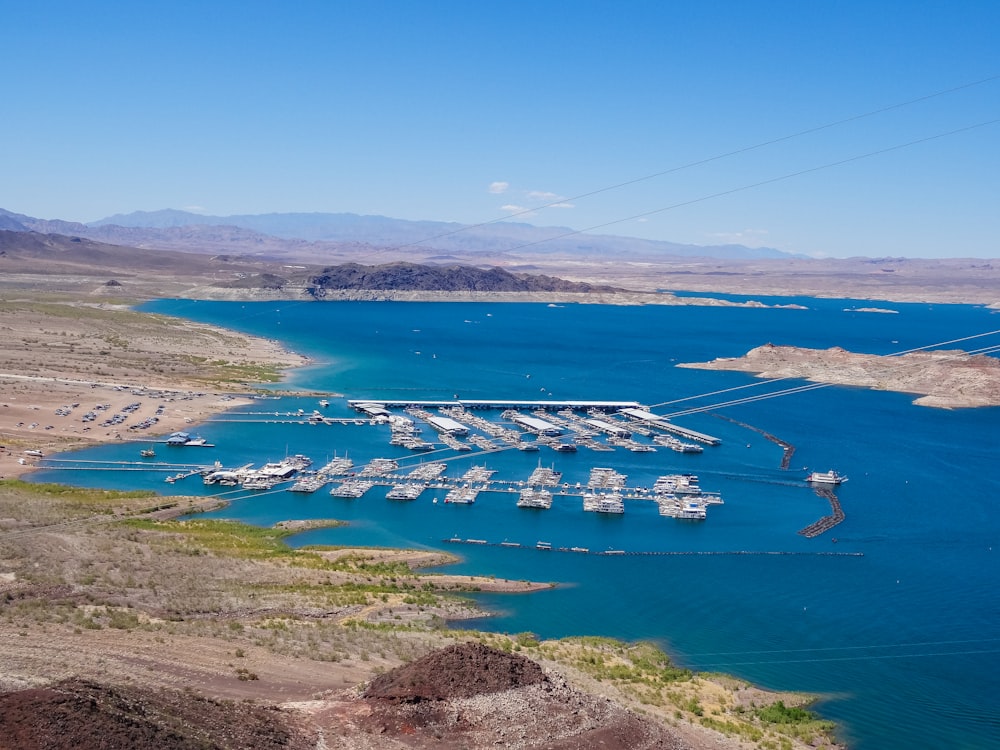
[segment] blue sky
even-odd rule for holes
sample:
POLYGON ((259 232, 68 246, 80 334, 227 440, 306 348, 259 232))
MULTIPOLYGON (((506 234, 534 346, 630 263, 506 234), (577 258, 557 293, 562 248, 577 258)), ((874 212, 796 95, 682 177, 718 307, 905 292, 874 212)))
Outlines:
POLYGON ((135 210, 182 208, 216 214, 304 211, 343 212, 475 223, 556 202, 516 220, 619 234, 698 244, 740 243, 826 256, 1000 257, 1000 123, 935 137, 1000 118, 1000 27, 1000 4, 994 0, 823 1, 480 2, 451 0, 338 2, 61 2, 0 0, 4 31, 0 52, 0 207, 34 216, 86 221, 135 210), (982 83, 857 120, 584 198, 576 196, 989 78, 982 83), (741 188, 927 138, 932 140, 751 188, 741 188))

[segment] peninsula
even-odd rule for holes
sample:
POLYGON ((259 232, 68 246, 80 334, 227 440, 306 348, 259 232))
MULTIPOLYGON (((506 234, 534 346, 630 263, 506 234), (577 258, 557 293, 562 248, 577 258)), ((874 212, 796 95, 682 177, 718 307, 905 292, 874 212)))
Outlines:
POLYGON ((740 358, 718 358, 709 362, 678 364, 679 367, 713 370, 726 370, 756 373, 760 378, 803 379, 819 383, 919 394, 913 403, 923 406, 945 408, 1000 406, 1000 359, 956 350, 940 350, 913 352, 896 356, 853 353, 837 346, 823 350, 777 345, 769 343, 751 350, 740 358))

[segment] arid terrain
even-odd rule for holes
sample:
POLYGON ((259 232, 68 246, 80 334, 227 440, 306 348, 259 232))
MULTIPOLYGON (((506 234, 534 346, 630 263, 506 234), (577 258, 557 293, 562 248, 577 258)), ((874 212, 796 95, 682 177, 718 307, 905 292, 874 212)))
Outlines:
POLYGON ((239 233, 222 241, 206 240, 200 232, 179 242, 132 247, 72 236, 0 230, 0 272, 3 288, 30 293, 58 291, 106 298, 133 299, 172 297, 195 299, 316 299, 315 288, 334 283, 320 297, 327 300, 348 299, 543 301, 613 304, 728 304, 714 294, 835 297, 906 302, 962 303, 1000 306, 1000 262, 975 258, 911 259, 898 257, 826 259, 788 258, 722 258, 657 254, 618 256, 601 253, 547 252, 545 246, 512 251, 443 253, 432 246, 377 247, 355 243, 321 244, 285 240, 273 248, 257 236, 251 241, 239 233), (673 291, 703 292, 702 299, 673 296, 673 291), (356 263, 368 267, 359 274, 356 263), (412 265, 423 264, 423 273, 412 265))
POLYGON ((102 726, 141 728, 117 745, 95 744, 93 730, 60 737, 69 744, 19 744, 15 747, 132 747, 135 736, 155 738, 156 747, 266 747, 277 736, 318 748, 413 747, 448 746, 457 747, 636 747, 715 748, 758 747, 763 742, 826 746, 830 726, 795 708, 809 697, 766 692, 729 678, 697 675, 675 667, 653 646, 587 638, 542 643, 529 634, 499 635, 442 629, 443 622, 480 614, 459 596, 462 591, 490 590, 518 595, 550 585, 423 572, 410 566, 444 562, 443 556, 390 550, 289 548, 283 540, 304 524, 292 521, 269 530, 228 522, 176 517, 198 508, 197 500, 5 482, 0 483, 0 689, 8 694, 0 703, 0 737, 51 736, 54 711, 68 714, 63 727, 102 726), (477 686, 476 695, 441 692, 408 698, 364 686, 378 676, 455 643, 472 643, 531 659, 514 670, 546 674, 543 682, 504 682, 511 672, 488 657, 486 668, 469 672, 427 664, 397 684, 407 687, 448 682, 477 686), (218 731, 218 722, 237 720, 246 717, 232 737, 218 731), (217 701, 240 701, 240 714, 235 714, 217 701))
MULTIPOLYGON (((302 297, 290 282, 273 283, 281 267, 254 259, 141 253, 93 243, 43 239, 29 251, 9 248, 0 259, 0 446, 0 643, 0 747, 138 747, 564 747, 738 748, 830 746, 831 727, 800 708, 809 696, 770 693, 723 676, 700 676, 678 668, 653 646, 587 638, 540 643, 531 633, 496 635, 442 628, 445 623, 480 614, 460 594, 474 589, 540 597, 552 583, 450 575, 443 553, 339 548, 293 550, 284 540, 304 525, 293 518, 271 530, 187 517, 204 506, 204 498, 168 497, 22 484, 14 478, 31 469, 36 457, 96 442, 141 439, 171 432, 233 405, 306 360, 276 344, 225 330, 129 310, 134 301, 165 295, 252 299, 302 297), (136 403, 127 420, 106 420, 136 403)), ((991 271, 940 286, 864 264, 834 279, 749 261, 713 271, 718 261, 688 260, 688 267, 550 261, 553 275, 606 287, 598 291, 333 290, 328 298, 537 300, 629 304, 733 304, 710 296, 712 292, 825 294, 996 303, 991 271), (662 288, 705 289, 702 299, 656 293, 662 288)), ((916 368, 905 358, 872 358, 836 350, 819 354, 764 346, 742 359, 710 363, 754 372, 921 393, 935 405, 970 405, 996 396, 996 385, 978 391, 969 370, 988 373, 981 361, 935 354, 916 368), (945 404, 936 391, 913 383, 913 370, 933 368, 933 381, 949 382, 968 404, 945 404)))

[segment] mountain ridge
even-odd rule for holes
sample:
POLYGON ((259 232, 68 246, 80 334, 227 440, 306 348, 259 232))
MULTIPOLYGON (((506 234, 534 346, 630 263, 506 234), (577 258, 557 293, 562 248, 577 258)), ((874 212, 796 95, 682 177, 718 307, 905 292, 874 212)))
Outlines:
POLYGON ((474 225, 429 220, 415 221, 382 216, 347 213, 305 212, 253 214, 223 216, 205 215, 173 209, 163 209, 156 211, 138 211, 127 214, 118 214, 86 224, 91 230, 114 226, 135 229, 171 230, 182 227, 231 226, 286 240, 301 240, 315 242, 362 242, 374 245, 417 246, 453 252, 480 253, 514 252, 530 248, 532 253, 612 254, 624 256, 662 254, 688 257, 753 258, 779 258, 796 256, 773 248, 753 248, 732 244, 701 246, 611 235, 593 235, 558 226, 540 227, 520 222, 492 222, 474 225))

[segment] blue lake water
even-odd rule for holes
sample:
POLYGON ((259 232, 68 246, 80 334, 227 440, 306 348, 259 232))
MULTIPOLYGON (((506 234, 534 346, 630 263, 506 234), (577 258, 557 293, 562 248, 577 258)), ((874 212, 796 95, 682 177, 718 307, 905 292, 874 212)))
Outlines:
MULTIPOLYGON (((661 473, 692 472, 726 499, 700 524, 658 517, 654 503, 630 502, 622 518, 581 513, 578 498, 556 497, 550 512, 517 510, 512 494, 486 493, 472 506, 434 504, 431 490, 412 503, 387 502, 374 489, 359 501, 338 500, 324 491, 311 495, 237 493, 232 506, 214 515, 265 524, 289 518, 336 517, 352 522, 347 528, 303 533, 296 542, 448 548, 464 560, 449 570, 560 582, 557 589, 521 596, 477 595, 497 616, 474 623, 480 628, 553 637, 584 634, 658 640, 685 667, 734 673, 769 687, 820 692, 819 712, 841 724, 843 738, 855 748, 983 748, 1000 746, 1000 525, 998 518, 1000 409, 942 410, 916 407, 905 394, 829 387, 675 418, 680 425, 721 437, 724 444, 697 455, 658 453, 466 453, 449 462, 449 476, 483 462, 504 478, 524 479, 540 460, 564 472, 564 482, 585 482, 592 466, 613 466, 635 485, 650 485, 661 473), (805 469, 835 469, 851 479, 837 491, 847 517, 840 526, 812 540, 795 533, 830 510, 804 483, 805 469), (540 539, 558 546, 668 552, 795 552, 790 555, 598 556, 535 550, 540 539), (790 471, 780 471, 781 448, 736 422, 752 425, 797 446, 790 471), (523 549, 442 544, 451 536, 522 543, 523 549), (861 552, 864 556, 818 555, 814 552, 861 552)), ((675 364, 737 355, 766 342, 885 354, 999 329, 1000 316, 974 306, 876 303, 899 314, 854 313, 870 301, 799 299, 766 299, 808 308, 653 307, 466 303, 224 303, 163 300, 142 307, 277 339, 314 360, 276 389, 345 393, 349 398, 636 400, 668 413, 804 384, 797 381, 720 393, 759 381, 746 374, 676 368, 675 364)), ((396 457, 411 466, 423 459, 388 443, 388 427, 261 423, 257 413, 317 409, 316 399, 284 394, 195 426, 216 448, 172 449, 185 460, 234 466, 304 452, 318 462, 346 453, 359 465, 375 457, 396 457)), ((164 472, 84 472, 53 469, 33 478, 83 485, 164 490, 164 472)), ((135 461, 136 445, 108 445, 82 452, 81 458, 135 461)), ((174 487, 186 494, 219 493, 192 478, 174 487)), ((946 347, 971 349, 999 342, 996 335, 946 347)), ((353 416, 342 399, 332 399, 327 416, 353 416)))

